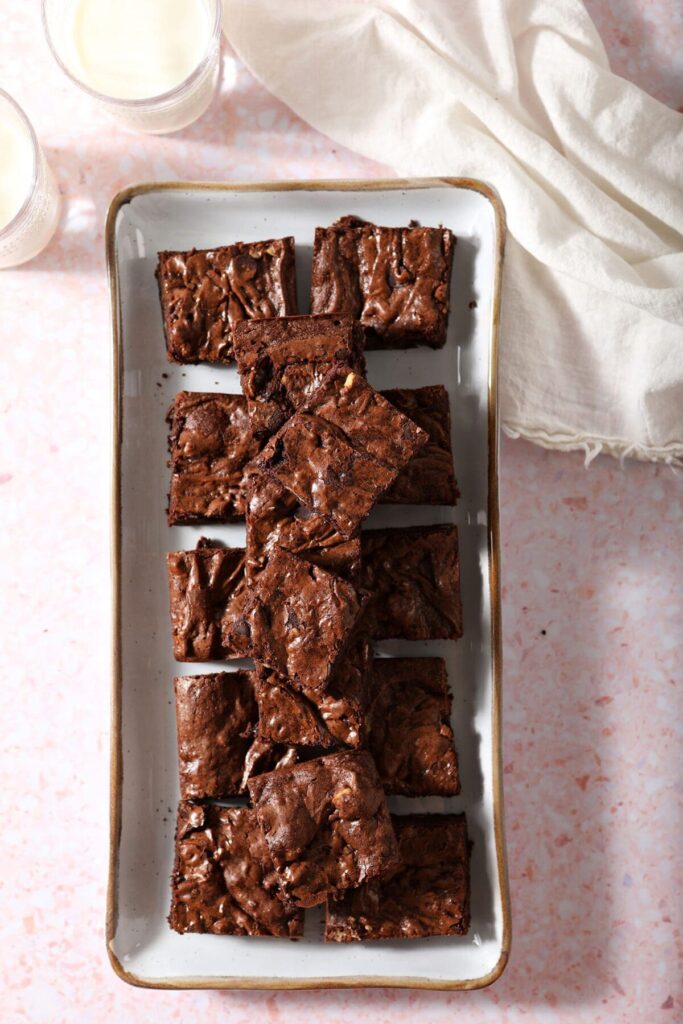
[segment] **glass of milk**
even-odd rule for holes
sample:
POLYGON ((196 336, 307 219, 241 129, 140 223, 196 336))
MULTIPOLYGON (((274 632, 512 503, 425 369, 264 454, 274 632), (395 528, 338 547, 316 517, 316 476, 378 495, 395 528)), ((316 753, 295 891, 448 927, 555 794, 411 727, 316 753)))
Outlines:
POLYGON ((58 187, 39 145, 31 124, 21 108, 7 93, 0 89, 0 270, 26 262, 43 250, 53 236, 59 219, 60 199, 58 187))
POLYGON ((151 133, 167 133, 183 128, 201 116, 210 104, 218 81, 220 57, 221 0, 42 0, 43 23, 50 49, 65 73, 121 124, 128 128, 151 133))

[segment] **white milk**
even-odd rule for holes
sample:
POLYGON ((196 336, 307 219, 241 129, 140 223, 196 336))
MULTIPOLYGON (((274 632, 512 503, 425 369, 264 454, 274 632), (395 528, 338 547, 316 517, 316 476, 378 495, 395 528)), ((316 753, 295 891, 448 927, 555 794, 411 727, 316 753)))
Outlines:
POLYGON ((28 197, 32 188, 34 169, 34 153, 32 141, 26 126, 19 114, 9 102, 0 95, 0 232, 15 217, 28 197))
POLYGON ((77 0, 73 5, 72 20, 74 72, 79 79, 96 91, 114 99, 132 100, 149 99, 176 88, 198 65, 208 50, 212 27, 207 6, 202 0, 77 0))

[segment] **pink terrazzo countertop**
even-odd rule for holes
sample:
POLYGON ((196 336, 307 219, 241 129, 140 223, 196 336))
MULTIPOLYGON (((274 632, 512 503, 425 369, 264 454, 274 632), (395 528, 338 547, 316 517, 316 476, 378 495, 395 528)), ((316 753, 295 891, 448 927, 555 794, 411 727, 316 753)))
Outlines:
MULTIPOLYGON (((226 50, 222 92, 201 122, 168 139, 130 136, 102 122, 51 62, 41 35, 37 3, 3 0, 0 36, 1 84, 18 98, 33 120, 65 194, 60 234, 43 255, 27 267, 0 275, 2 326, 0 493, 3 583, 0 599, 5 677, 0 785, 3 796, 0 1020, 9 1024, 129 1024, 180 1021, 328 1024, 356 1019, 395 1024, 428 1024, 536 1021, 587 1024, 683 1021, 683 925, 681 727, 681 478, 665 468, 598 458, 586 472, 581 456, 551 453, 503 439, 501 465, 504 620, 504 759, 514 938, 511 960, 501 982, 484 992, 163 993, 131 989, 114 977, 105 955, 103 928, 108 828, 109 713, 108 414, 109 313, 102 232, 105 211, 114 192, 133 181, 156 178, 251 179, 378 176, 388 171, 331 145, 265 92, 226 50)), ((675 107, 683 106, 683 18, 678 0, 591 0, 589 5, 617 70, 675 107)))

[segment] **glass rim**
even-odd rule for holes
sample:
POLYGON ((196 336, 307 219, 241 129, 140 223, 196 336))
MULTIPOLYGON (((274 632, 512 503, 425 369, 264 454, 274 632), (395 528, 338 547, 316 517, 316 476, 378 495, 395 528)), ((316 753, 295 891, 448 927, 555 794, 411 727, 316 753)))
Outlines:
POLYGON ((204 0, 214 7, 214 18, 207 47, 202 57, 190 73, 178 84, 165 92, 144 98, 119 98, 102 93, 86 84, 69 69, 59 55, 50 30, 46 8, 51 0, 41 0, 41 19, 46 40, 51 54, 65 75, 76 85, 93 98, 103 103, 133 110, 138 110, 171 102, 179 94, 195 79, 202 74, 212 59, 214 47, 220 40, 222 13, 222 0, 204 0))
POLYGON ((38 180, 41 153, 38 139, 32 124, 26 113, 16 100, 4 89, 0 88, 0 99, 7 101, 17 114, 26 129, 31 145, 33 159, 31 181, 25 198, 18 210, 6 224, 0 228, 0 240, 10 234, 24 218, 35 193, 38 180))

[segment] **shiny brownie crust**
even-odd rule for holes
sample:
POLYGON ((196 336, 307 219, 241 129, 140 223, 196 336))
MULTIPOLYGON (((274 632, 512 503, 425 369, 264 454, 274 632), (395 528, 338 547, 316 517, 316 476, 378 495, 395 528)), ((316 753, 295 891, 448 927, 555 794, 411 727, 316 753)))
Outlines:
POLYGON ((366 348, 408 348, 420 345, 441 349, 446 341, 451 273, 455 238, 448 229, 415 226, 403 227, 380 227, 353 216, 345 216, 329 227, 315 229, 311 286, 311 312, 352 316, 366 327, 366 348))
POLYGON ((402 866, 389 878, 367 884, 328 901, 325 940, 337 942, 384 939, 423 938, 434 936, 467 934, 470 924, 470 889, 469 866, 470 852, 465 815, 417 815, 393 816, 393 823, 397 834, 402 866))
POLYGON ((347 751, 330 755, 257 777, 249 782, 249 792, 279 880, 283 898, 294 905, 308 907, 321 903, 329 896, 394 870, 399 866, 398 849, 383 790, 371 756, 365 751, 347 751))
POLYGON ((168 360, 177 363, 227 363, 233 360, 233 330, 237 322, 247 319, 282 316, 297 313, 294 243, 292 236, 251 243, 240 242, 211 250, 163 251, 158 254, 157 274, 168 360))
POLYGON ((178 807, 175 862, 172 878, 172 897, 169 921, 171 928, 180 933, 209 933, 223 935, 273 936, 295 938, 303 935, 303 913, 282 903, 270 855, 257 823, 256 813, 249 808, 204 806, 183 802, 178 807))

